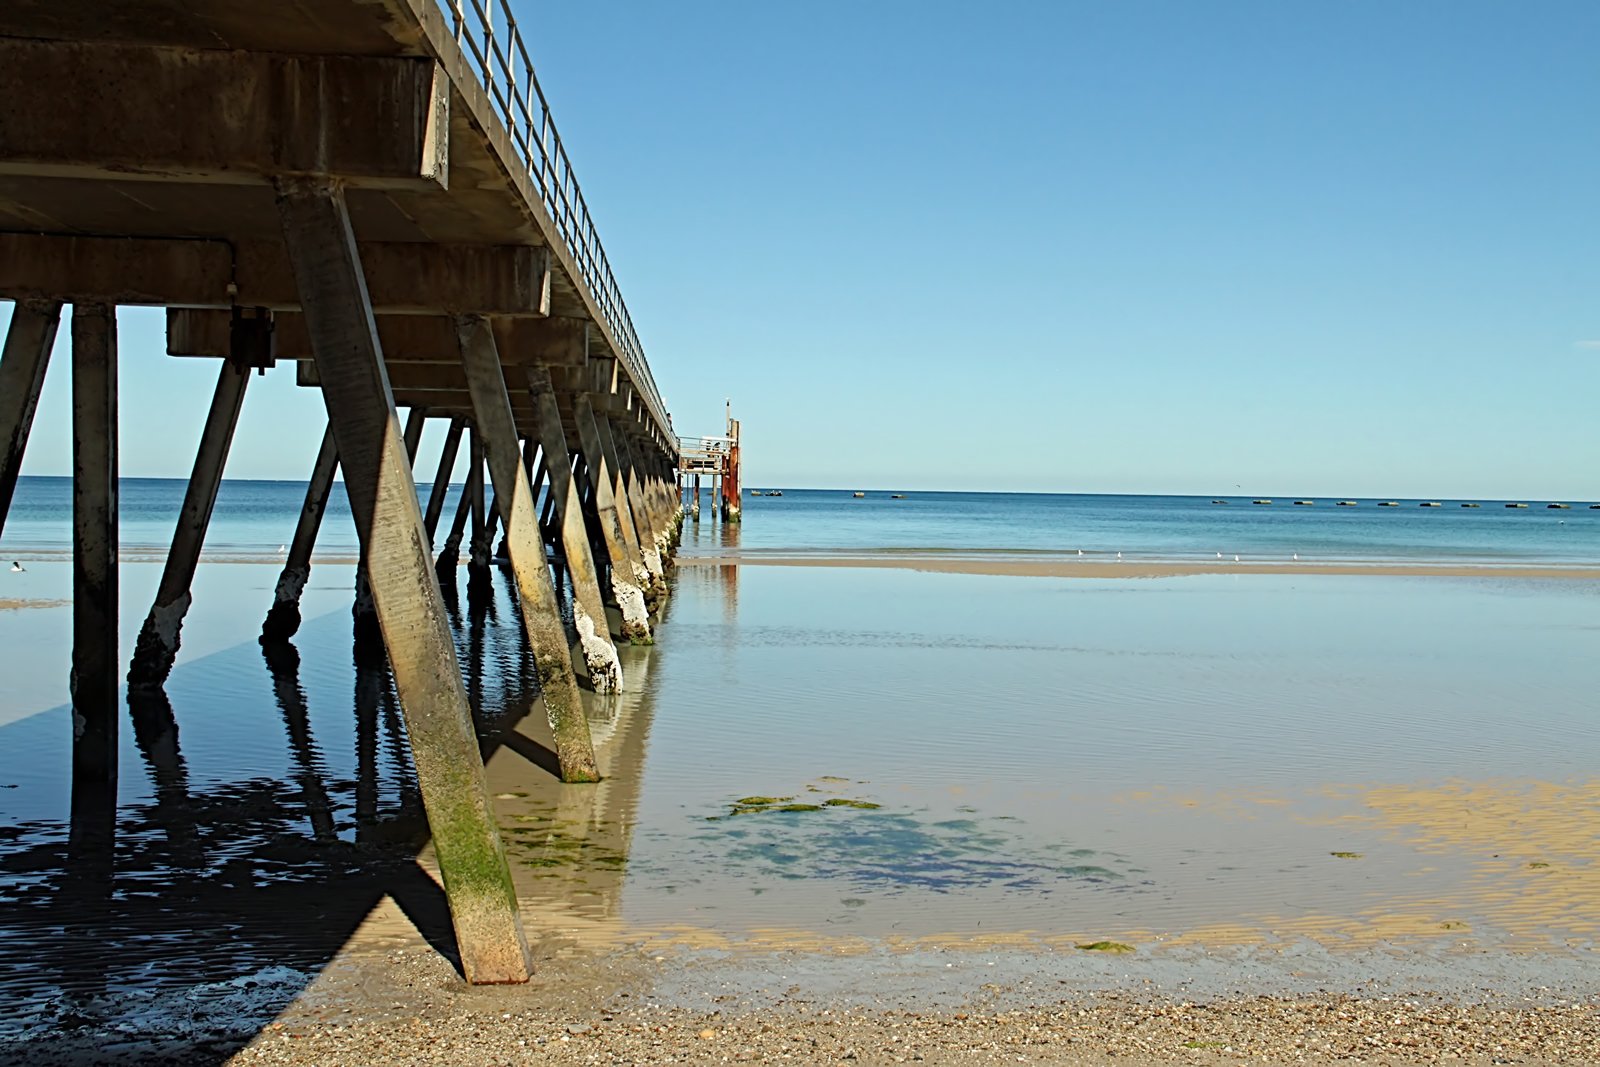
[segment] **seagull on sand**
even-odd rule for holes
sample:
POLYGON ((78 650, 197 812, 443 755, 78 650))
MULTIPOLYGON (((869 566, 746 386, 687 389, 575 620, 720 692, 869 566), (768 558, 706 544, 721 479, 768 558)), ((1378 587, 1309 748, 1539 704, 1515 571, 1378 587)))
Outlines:
POLYGON ((1116 554, 1118 562, 1122 560, 1122 554, 1119 550, 1116 554))
POLYGON ((26 570, 18 561, 14 561, 12 564, 10 569, 12 573, 20 573, 26 570))
POLYGON ((1223 558, 1223 554, 1219 551, 1215 554, 1218 559, 1222 559, 1223 558))
POLYGON ((1234 557, 1234 562, 1239 563, 1240 559, 1239 555, 1235 554, 1234 557))
POLYGON ((1294 553, 1292 557, 1293 561, 1299 561, 1299 557, 1297 553, 1294 553))

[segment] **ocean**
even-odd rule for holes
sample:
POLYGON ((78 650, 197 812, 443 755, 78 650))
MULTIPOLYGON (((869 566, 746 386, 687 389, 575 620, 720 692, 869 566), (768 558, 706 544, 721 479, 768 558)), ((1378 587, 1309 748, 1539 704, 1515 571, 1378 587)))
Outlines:
MULTIPOLYGON (((1011 558, 1071 556, 1157 560, 1213 560, 1219 554, 1257 560, 1410 561, 1576 564, 1600 561, 1600 511, 1584 501, 1394 500, 1395 508, 1378 499, 1318 498, 1311 506, 1276 497, 1270 506, 1251 504, 1252 496, 1165 496, 983 493, 908 493, 902 500, 880 491, 855 499, 849 490, 783 489, 783 497, 745 497, 745 523, 725 530, 710 521, 710 491, 702 490, 704 543, 750 555, 807 553, 819 555, 944 552, 1011 558)), ((275 551, 293 532, 305 489, 302 482, 232 480, 221 486, 206 545, 213 556, 258 556, 275 551)), ((0 556, 59 551, 71 545, 70 478, 22 478, 0 542, 0 556)), ((120 535, 125 549, 143 552, 162 551, 170 542, 185 484, 177 479, 124 479, 120 484, 120 535)), ((318 538, 319 551, 346 556, 356 550, 355 530, 341 486, 336 485, 318 538)), ((456 485, 445 507, 446 524, 461 486, 456 485)))
MULTIPOLYGON (((1435 961, 1443 972, 1505 958, 1529 978, 1584 962, 1600 935, 1592 830, 1580 812, 1600 810, 1600 732, 1593 717, 1600 582, 1573 567, 1600 562, 1600 513, 1577 501, 1422 508, 1419 501, 1252 505, 1247 498, 906 494, 784 489, 781 497, 746 497, 741 525, 686 521, 681 559, 652 647, 621 648, 627 691, 587 707, 605 782, 562 787, 529 755, 545 738, 509 575, 497 570, 488 603, 450 602, 450 619, 528 932, 541 953, 976 950, 1074 951, 1077 944, 1126 944, 1139 960, 1162 952, 1247 953, 1250 974, 1317 952, 1362 949, 1435 961), (1314 573, 1045 576, 859 566, 873 558, 1077 559, 1252 560, 1482 564, 1473 575, 1314 573), (1538 564, 1545 577, 1516 577, 1493 564, 1538 564)), ((266 654, 255 641, 304 490, 295 483, 225 482, 178 662, 163 699, 131 703, 121 736, 118 827, 113 862, 85 867, 70 834, 70 500, 65 479, 24 479, 0 548, 27 569, 1 575, 0 668, 8 682, 0 709, 0 1040, 89 1021, 115 1028, 141 1010, 195 1012, 255 989, 263 1022, 352 945, 448 945, 399 708, 386 672, 354 661, 350 628, 353 528, 336 486, 292 654, 266 654)), ((122 483, 122 657, 149 607, 183 483, 132 479, 122 483)))

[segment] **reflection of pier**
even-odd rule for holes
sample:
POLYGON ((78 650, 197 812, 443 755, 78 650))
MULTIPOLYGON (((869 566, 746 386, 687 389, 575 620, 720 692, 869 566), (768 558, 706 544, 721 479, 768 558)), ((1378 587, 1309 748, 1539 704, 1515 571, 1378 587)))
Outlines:
MULTIPOLYGON (((561 777, 592 782, 597 772, 585 704, 626 685, 616 644, 648 640, 680 519, 676 436, 509 10, 420 0, 323 0, 314 19, 289 18, 267 0, 136 0, 113 6, 70 1, 9 6, 0 15, 0 92, 8 107, 0 167, 0 296, 15 301, 0 370, 0 526, 8 507, 64 303, 70 303, 74 449, 73 847, 87 865, 108 864, 115 826, 119 701, 117 519, 117 305, 166 306, 168 351, 217 361, 216 385, 173 544, 127 680, 137 692, 159 691, 175 661, 192 579, 250 375, 293 359, 298 382, 323 394, 328 430, 263 637, 270 644, 294 634, 316 534, 336 467, 348 493, 362 549, 355 610, 367 668, 386 659, 431 827, 468 979, 521 982, 529 967, 470 720, 468 698, 431 549, 461 434, 469 437, 469 495, 446 542, 453 553, 471 516, 472 591, 483 592, 494 522, 504 530, 523 633, 532 653, 561 777), (417 498, 411 460, 431 418, 452 436, 426 505, 417 498), (557 543, 571 602, 564 614, 546 561, 547 540, 557 543), (552 513, 540 524, 536 470, 552 513)), ((398 739, 386 678, 361 690, 365 746, 383 721, 398 739)), ((278 695, 293 738, 297 703, 290 685, 278 695)), ((147 730, 152 760, 164 749, 156 709, 147 730)))

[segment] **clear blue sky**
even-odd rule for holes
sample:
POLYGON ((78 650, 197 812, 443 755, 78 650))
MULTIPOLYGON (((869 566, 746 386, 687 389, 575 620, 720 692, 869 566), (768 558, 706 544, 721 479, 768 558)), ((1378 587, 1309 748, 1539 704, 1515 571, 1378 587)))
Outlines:
MULTIPOLYGON (((1600 498, 1600 285, 1599 3, 994 2, 596 3, 518 5, 534 58, 679 432, 717 433, 726 396, 744 423, 749 485, 923 489, 1388 495, 1600 498)), ((124 311, 123 473, 185 475, 214 366, 162 356, 159 315, 124 311)), ((247 397, 232 476, 304 478, 317 445, 320 404, 280 368, 247 397)), ((68 472, 66 346, 54 362, 27 472, 68 472)))

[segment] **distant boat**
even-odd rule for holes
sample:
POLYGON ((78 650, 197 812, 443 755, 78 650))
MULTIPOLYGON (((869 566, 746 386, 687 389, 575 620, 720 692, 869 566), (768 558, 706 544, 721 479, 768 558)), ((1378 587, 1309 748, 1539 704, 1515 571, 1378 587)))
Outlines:
POLYGON ((1210 502, 1214 505, 1225 505, 1229 503, 1227 500, 1221 499, 1214 499, 1210 502))
POLYGON ((1297 506, 1315 506, 1315 500, 1296 500, 1292 503, 1297 506))
POLYGON ((772 490, 764 494, 768 497, 782 497, 783 495, 782 490, 772 490))
POLYGON ((1591 504, 1588 509, 1595 510, 1600 510, 1600 504, 1591 504))
POLYGON ((1353 500, 1342 500, 1337 502, 1337 506, 1344 507, 1353 507, 1358 506, 1358 502, 1353 500))
POLYGON ((899 500, 903 500, 907 499, 906 494, 891 494, 890 499, 899 500))
POLYGON ((1462 503, 1459 507, 1466 508, 1479 508, 1481 505, 1477 503, 1462 503))
POLYGON ((759 497, 763 495, 761 491, 757 489, 753 489, 749 491, 749 495, 753 497, 759 497))
POLYGON ((1529 506, 1525 503, 1506 503, 1503 507, 1510 509, 1524 509, 1529 506))
POLYGON ((1272 499, 1256 499, 1251 502, 1256 505, 1272 505, 1272 499))
POLYGON ((1417 506, 1427 508, 1437 508, 1443 506, 1438 502, 1422 502, 1417 506))
POLYGON ((857 491, 852 493, 853 498, 857 498, 858 499, 866 497, 866 493, 857 491))
POLYGON ((1379 507, 1398 507, 1399 503, 1396 501, 1383 501, 1378 504, 1379 507))
POLYGON ((1569 505, 1562 503, 1551 503, 1547 505, 1547 509, 1570 509, 1569 505))

